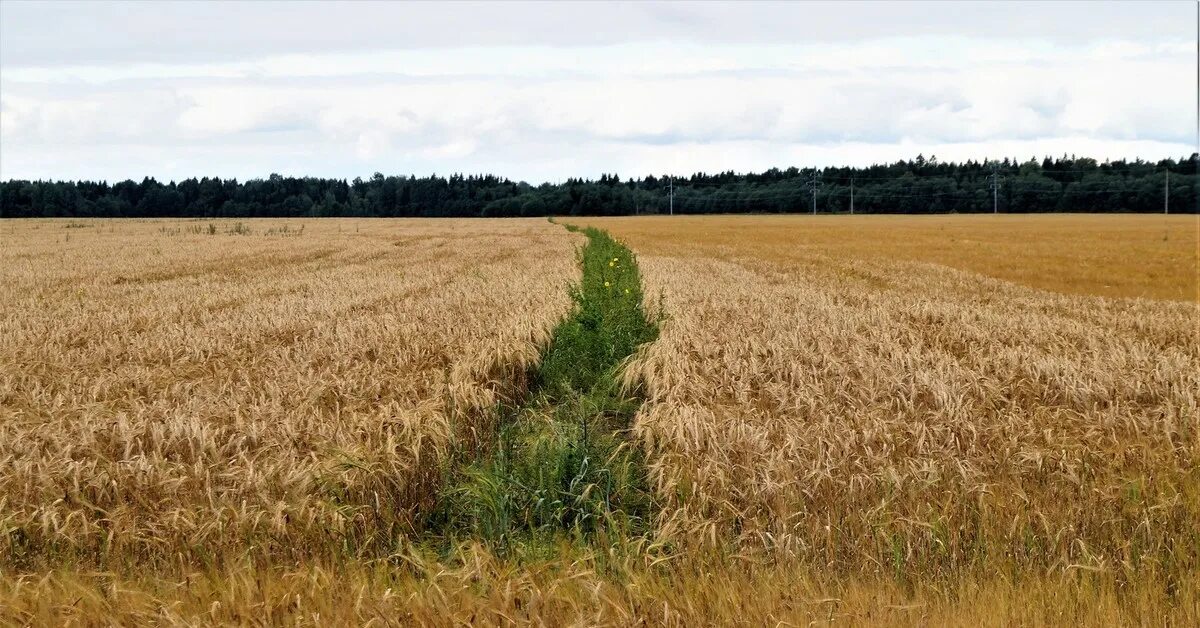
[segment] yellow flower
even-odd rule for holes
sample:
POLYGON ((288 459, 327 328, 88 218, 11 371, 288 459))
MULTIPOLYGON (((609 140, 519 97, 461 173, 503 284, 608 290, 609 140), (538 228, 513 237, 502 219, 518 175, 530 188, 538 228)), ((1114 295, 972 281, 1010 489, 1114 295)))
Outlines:
POLYGON ((614 265, 614 262, 611 262, 610 260, 609 265, 611 267, 615 266, 614 265))
POLYGON ((626 288, 624 292, 626 293, 624 294, 628 294, 630 293, 630 289, 626 288))
POLYGON ((604 283, 605 287, 610 287, 610 282, 606 281, 604 283))

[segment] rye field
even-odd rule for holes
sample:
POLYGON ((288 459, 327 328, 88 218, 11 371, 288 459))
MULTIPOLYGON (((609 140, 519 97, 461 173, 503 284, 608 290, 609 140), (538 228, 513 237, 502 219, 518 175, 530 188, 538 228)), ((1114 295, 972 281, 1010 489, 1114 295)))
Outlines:
POLYGON ((1200 224, 1195 216, 1127 215, 979 216, 741 216, 518 219, 6 220, 0 226, 0 625, 223 624, 279 625, 1200 625, 1200 224))

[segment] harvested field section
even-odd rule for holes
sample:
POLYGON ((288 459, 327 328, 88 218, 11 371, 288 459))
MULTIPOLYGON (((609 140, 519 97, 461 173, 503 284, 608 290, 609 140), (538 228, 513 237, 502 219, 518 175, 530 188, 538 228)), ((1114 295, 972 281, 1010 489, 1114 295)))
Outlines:
POLYGON ((563 287, 577 275, 571 246, 579 239, 542 220, 361 220, 298 221, 85 221, 86 228, 64 229, 62 220, 7 223, 0 258, 0 524, 0 565, 39 569, 67 562, 98 566, 218 563, 228 559, 300 560, 338 555, 378 555, 411 531, 415 512, 432 504, 452 431, 469 434, 500 400, 523 388, 525 370, 571 303, 563 287))
POLYGON ((673 539, 774 549, 825 570, 921 579, 967 569, 1097 570, 1117 578, 1137 576, 1171 591, 1200 568, 1200 428, 1200 346, 1197 307, 1190 303, 1060 295, 941 266, 856 253, 852 247, 825 252, 807 247, 803 227, 748 239, 744 249, 728 244, 728 231, 738 220, 722 216, 710 225, 698 218, 653 231, 632 220, 587 220, 626 240, 641 259, 647 294, 663 291, 669 317, 657 342, 645 348, 629 372, 647 380, 648 400, 634 427, 645 444, 664 515, 659 527, 673 539))

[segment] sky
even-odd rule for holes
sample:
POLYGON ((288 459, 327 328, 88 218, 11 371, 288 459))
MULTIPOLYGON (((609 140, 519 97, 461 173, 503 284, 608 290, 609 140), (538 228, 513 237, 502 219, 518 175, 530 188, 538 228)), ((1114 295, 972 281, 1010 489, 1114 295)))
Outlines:
POLYGON ((611 173, 628 176, 868 164, 936 155, 941 161, 1074 154, 1100 159, 1181 157, 1197 150, 1197 4, 1192 2, 1084 3, 533 3, 25 2, 0 1, 0 179, 177 180, 193 176, 264 177, 273 174, 349 178, 385 174, 491 173, 536 183, 611 173))

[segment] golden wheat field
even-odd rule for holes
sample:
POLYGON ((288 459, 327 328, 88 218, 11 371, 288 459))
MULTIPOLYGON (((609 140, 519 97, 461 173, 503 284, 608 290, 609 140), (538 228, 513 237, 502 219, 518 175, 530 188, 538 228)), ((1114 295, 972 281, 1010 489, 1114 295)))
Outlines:
POLYGON ((604 228, 638 254, 646 294, 665 317, 659 336, 624 365, 624 380, 646 392, 630 438, 644 453, 657 506, 652 535, 619 545, 583 548, 565 543, 513 559, 472 543, 443 554, 417 544, 414 517, 437 494, 439 463, 456 447, 469 455, 496 402, 521 394, 526 371, 570 306, 567 285, 579 276, 572 250, 583 238, 542 220, 5 221, 0 232, 0 624, 289 624, 794 625, 816 623, 907 625, 1200 624, 1200 313, 1196 307, 1197 223, 1195 216, 677 217, 567 220, 604 228))
POLYGON ((455 429, 466 433, 498 396, 508 395, 568 304, 564 287, 573 277, 572 238, 546 221, 353 222, 340 221, 216 223, 156 221, 32 222, 5 225, 0 336, 0 524, 7 532, 7 567, 40 569, 66 562, 100 569, 126 565, 219 564, 233 558, 293 562, 359 552, 373 556, 406 533, 412 510, 433 496, 436 467, 455 429))

